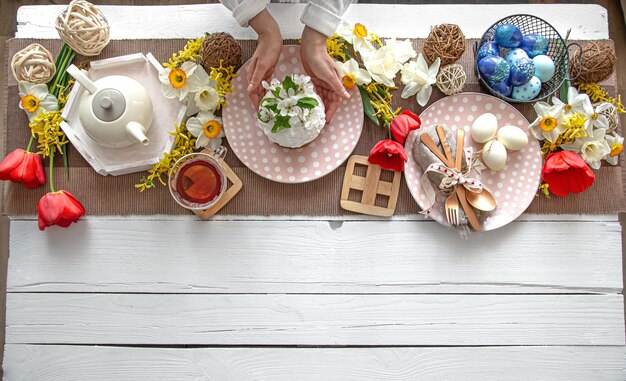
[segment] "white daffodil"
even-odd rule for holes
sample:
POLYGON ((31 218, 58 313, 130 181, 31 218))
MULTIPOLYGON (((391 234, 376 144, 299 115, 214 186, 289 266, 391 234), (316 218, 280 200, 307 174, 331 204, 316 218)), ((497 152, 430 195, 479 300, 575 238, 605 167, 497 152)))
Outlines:
POLYGON ((371 41, 371 37, 368 33, 367 29, 364 25, 359 23, 352 25, 344 21, 339 24, 336 34, 344 39, 353 46, 354 50, 364 56, 373 54, 376 50, 371 41))
POLYGON ((206 112, 202 111, 195 117, 189 118, 186 125, 187 129, 193 136, 197 138, 196 143, 196 148, 200 148, 204 147, 213 150, 217 149, 222 143, 222 139, 225 135, 223 130, 222 119, 216 116, 211 112, 206 112))
POLYGON ((537 114, 537 118, 535 120, 529 127, 532 133, 537 139, 541 140, 545 139, 551 142, 555 142, 559 135, 567 129, 566 126, 562 126, 561 119, 564 107, 563 103, 552 106, 545 102, 538 102, 534 104, 534 108, 537 114))
POLYGON ((566 103, 565 103, 556 97, 551 98, 554 105, 563 105, 564 114, 567 116, 573 113, 579 113, 584 115, 589 116, 594 112, 592 104, 588 95, 584 93, 579 93, 575 87, 569 87, 568 89, 566 103))
POLYGON ((367 70, 360 68, 358 62, 352 58, 347 61, 343 63, 336 61, 335 62, 342 77, 342 83, 346 89, 352 89, 356 85, 365 85, 370 83, 372 78, 371 77, 367 70))
POLYGON ((398 63, 403 64, 409 60, 418 56, 414 49, 410 40, 398 41, 394 38, 385 41, 385 45, 392 51, 395 58, 398 63))
POLYGON ((609 121, 606 115, 601 114, 608 109, 613 106, 607 102, 602 102, 594 105, 593 113, 589 116, 589 123, 590 129, 597 128, 607 129, 609 126, 609 121))
POLYGON ((579 153, 584 160, 588 163, 591 168, 596 169, 600 168, 601 160, 611 152, 611 148, 605 139, 605 129, 596 129, 592 134, 582 138, 577 138, 573 143, 567 144, 562 144, 561 148, 579 153))
POLYGON ((616 134, 611 135, 606 135, 605 139, 610 148, 610 152, 604 158, 609 164, 613 165, 617 165, 619 156, 624 148, 624 138, 616 134))
POLYGON ((20 81, 18 87, 20 99, 19 108, 23 109, 27 114, 30 122, 43 111, 50 112, 58 110, 58 101, 56 97, 48 93, 48 89, 46 84, 36 84, 24 81, 20 81))
POLYGON ((394 81, 395 77, 402 66, 395 57, 394 48, 390 46, 383 46, 370 56, 362 57, 364 64, 372 79, 377 82, 389 87, 395 87, 394 81))
POLYGON ((203 68, 192 62, 188 61, 185 62, 179 67, 172 69, 165 67, 159 72, 159 79, 161 83, 161 91, 165 98, 171 99, 178 98, 181 102, 185 100, 189 93, 195 93, 201 88, 204 82, 203 79, 206 72, 203 68))
POLYGON ((407 98, 416 94, 417 102, 422 106, 426 105, 432 93, 432 85, 436 83, 436 78, 440 65, 439 56, 429 68, 421 52, 418 57, 417 61, 411 61, 402 66, 401 73, 401 80, 405 87, 401 95, 402 98, 407 98))

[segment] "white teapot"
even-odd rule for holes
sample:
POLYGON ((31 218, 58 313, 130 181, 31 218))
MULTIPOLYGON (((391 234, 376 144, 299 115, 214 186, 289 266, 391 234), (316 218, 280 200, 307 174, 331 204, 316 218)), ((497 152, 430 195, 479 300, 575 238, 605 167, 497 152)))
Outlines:
POLYGON ((152 101, 147 91, 140 83, 133 79, 125 76, 115 75, 105 77, 93 82, 74 65, 67 67, 67 72, 75 78, 86 90, 80 101, 79 117, 86 133, 96 142, 107 147, 121 148, 140 142, 144 145, 148 145, 149 141, 146 134, 151 125, 153 118, 153 112, 152 101))

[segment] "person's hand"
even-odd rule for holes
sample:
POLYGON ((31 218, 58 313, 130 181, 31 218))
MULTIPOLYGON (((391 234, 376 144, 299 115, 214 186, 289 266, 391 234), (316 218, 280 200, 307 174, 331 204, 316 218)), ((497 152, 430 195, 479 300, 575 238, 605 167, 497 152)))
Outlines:
POLYGON ((258 45, 246 69, 248 85, 247 90, 255 108, 258 108, 260 101, 266 92, 260 83, 264 80, 269 82, 274 71, 277 62, 279 58, 282 46, 282 38, 279 27, 274 19, 267 10, 264 10, 249 21, 249 25, 258 33, 258 45))
POLYGON ((300 53, 305 70, 311 78, 316 90, 325 104, 326 122, 331 120, 335 112, 341 103, 341 100, 350 98, 349 94, 344 87, 341 80, 341 76, 334 60, 328 54, 326 48, 326 36, 306 26, 302 36, 300 53))

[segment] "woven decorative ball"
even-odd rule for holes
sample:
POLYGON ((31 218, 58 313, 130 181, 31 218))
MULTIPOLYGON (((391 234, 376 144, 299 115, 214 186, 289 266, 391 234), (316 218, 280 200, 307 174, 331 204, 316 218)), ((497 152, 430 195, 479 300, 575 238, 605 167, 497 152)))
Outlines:
POLYGON ((609 78, 615 69, 617 57, 613 48, 609 43, 602 41, 590 41, 585 44, 582 49, 582 55, 580 51, 575 53, 571 61, 571 75, 575 77, 577 82, 584 83, 598 83, 609 78))
POLYGON ((62 40, 70 46, 75 51, 79 54, 86 56, 97 56, 108 44, 110 39, 109 32, 110 28, 106 19, 100 10, 92 4, 84 0, 72 0, 67 9, 60 14, 56 20, 56 28, 62 40))
POLYGON ((17 81, 25 81, 38 84, 46 83, 50 81, 56 72, 55 64, 51 53, 46 48, 39 44, 34 43, 14 54, 12 58, 11 63, 12 74, 17 81))
POLYGON ((441 24, 432 28, 431 32, 425 41, 423 49, 424 55, 429 64, 433 63, 438 56, 441 60, 441 65, 448 65, 453 63, 460 59, 466 48, 465 36, 458 25, 452 24, 441 24))
MULTIPOLYGON (((617 129, 619 122, 619 114, 616 106, 612 104, 607 108, 599 114, 606 116, 608 120, 609 124, 606 133, 609 134, 613 132, 617 129)), ((594 109, 597 105, 598 104, 594 104, 594 109)))
POLYGON ((437 82, 436 83, 437 87, 446 95, 452 95, 460 93, 463 89, 466 82, 466 75, 462 65, 458 64, 452 64, 440 68, 436 78, 437 82))
POLYGON ((240 65, 242 56, 242 49, 239 42, 229 34, 225 33, 213 33, 206 37, 202 45, 203 67, 209 72, 212 67, 220 67, 220 60, 222 60, 224 66, 233 66, 237 68, 240 65))

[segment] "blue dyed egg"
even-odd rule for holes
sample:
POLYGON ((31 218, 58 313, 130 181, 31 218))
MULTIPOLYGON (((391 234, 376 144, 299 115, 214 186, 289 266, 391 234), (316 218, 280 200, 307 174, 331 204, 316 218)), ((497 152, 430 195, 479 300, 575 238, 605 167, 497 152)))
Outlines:
POLYGON ((523 36, 520 48, 526 52, 531 59, 538 55, 545 55, 548 50, 549 43, 548 39, 541 35, 533 34, 530 34, 523 36))
POLYGON ((514 61, 510 68, 510 81, 513 86, 520 86, 526 84, 534 75, 535 71, 535 67, 534 63, 531 59, 526 57, 522 57, 514 61))
POLYGON ((489 82, 499 82, 503 80, 509 76, 510 67, 508 63, 502 58, 498 56, 489 56, 480 60, 478 64, 478 68, 481 75, 489 82))
POLYGON ((507 52, 504 58, 511 67, 517 59, 522 58, 529 58, 527 54, 524 50, 518 48, 516 49, 512 49, 507 52))
POLYGON ((516 100, 525 102, 530 101, 536 97, 540 93, 542 84, 540 80, 535 76, 533 76, 530 81, 525 84, 521 86, 517 86, 513 87, 512 95, 511 97, 516 100))
POLYGON ((513 87, 512 87, 508 78, 504 80, 499 82, 493 83, 489 83, 489 87, 495 91, 503 96, 507 97, 511 97, 513 87))
POLYGON ((539 55, 532 58, 535 65, 535 76, 537 77, 544 83, 550 80, 554 76, 555 72, 555 65, 553 61, 549 56, 543 55, 539 55))
POLYGON ((500 50, 498 46, 495 42, 491 41, 484 43, 479 49, 477 53, 477 57, 479 61, 480 60, 488 56, 499 56, 500 54, 500 50))
POLYGON ((504 24, 497 27, 495 33, 495 42, 501 47, 508 48, 510 49, 519 47, 521 45, 522 37, 523 37, 521 31, 515 25, 511 24, 504 24))

